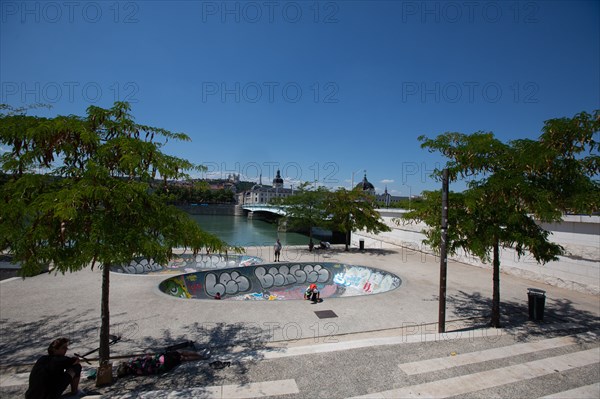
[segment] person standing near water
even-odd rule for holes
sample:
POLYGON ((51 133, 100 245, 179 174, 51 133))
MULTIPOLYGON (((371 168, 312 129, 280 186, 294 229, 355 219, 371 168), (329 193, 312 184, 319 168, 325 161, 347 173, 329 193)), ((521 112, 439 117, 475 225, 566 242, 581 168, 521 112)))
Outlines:
POLYGON ((281 243, 279 239, 277 239, 275 244, 274 247, 274 260, 275 262, 279 262, 280 260, 280 255, 282 247, 281 243))

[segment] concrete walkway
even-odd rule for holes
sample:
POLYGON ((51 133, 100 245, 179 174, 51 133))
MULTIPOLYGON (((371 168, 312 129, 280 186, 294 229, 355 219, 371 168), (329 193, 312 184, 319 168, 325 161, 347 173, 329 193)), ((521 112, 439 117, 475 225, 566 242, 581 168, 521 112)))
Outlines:
MULTIPOLYGON (((438 329, 439 260, 434 257, 383 243, 376 249, 343 251, 343 247, 309 253, 305 247, 284 248, 281 261, 298 262, 337 262, 374 267, 394 273, 402 279, 401 287, 393 291, 377 295, 343 298, 332 298, 316 305, 301 301, 244 302, 178 299, 161 293, 156 287, 166 276, 111 274, 110 303, 112 334, 121 335, 124 340, 111 347, 111 356, 124 357, 150 351, 159 351, 166 346, 188 339, 215 349, 224 348, 222 359, 256 355, 259 351, 262 358, 275 358, 296 349, 299 355, 321 351, 329 345, 380 345, 387 340, 422 342, 424 337, 435 337, 438 329), (331 310, 337 317, 321 320, 314 311, 331 310)), ((49 342, 57 336, 67 336, 72 340, 70 352, 84 353, 97 347, 99 329, 101 272, 87 269, 70 275, 45 274, 29 279, 10 279, 0 282, 0 393, 4 393, 2 386, 17 386, 14 377, 26 384, 27 371, 36 358, 45 352, 49 342)), ((583 326, 590 330, 598 329, 600 312, 599 297, 529 281, 509 275, 501 275, 502 320, 505 327, 514 330, 552 330, 553 326, 583 326), (543 323, 528 323, 527 287, 546 290, 546 316, 543 323)), ((447 298, 446 331, 461 335, 484 336, 498 334, 500 330, 486 328, 491 308, 492 277, 490 270, 449 261, 447 298)), ((269 262, 272 258, 271 247, 248 248, 247 254, 258 256, 269 262)), ((295 387, 289 381, 281 384, 293 391, 295 387)), ((273 388, 261 385, 262 390, 273 388)), ((287 395, 281 392, 272 395, 287 395)))

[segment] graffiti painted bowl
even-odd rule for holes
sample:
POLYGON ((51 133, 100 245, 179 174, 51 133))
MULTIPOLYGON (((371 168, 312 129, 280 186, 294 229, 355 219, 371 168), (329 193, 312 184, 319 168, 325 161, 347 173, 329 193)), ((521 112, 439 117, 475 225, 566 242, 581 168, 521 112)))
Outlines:
POLYGON ((262 264, 243 267, 200 271, 181 275, 164 280, 159 285, 159 289, 166 294, 182 298, 236 300, 304 300, 304 294, 309 284, 316 284, 322 298, 367 295, 382 293, 398 288, 401 284, 401 279, 393 274, 376 268, 338 263, 278 263, 276 264, 262 264))
POLYGON ((263 263, 263 259, 253 256, 244 255, 210 254, 182 254, 173 257, 166 265, 161 265, 145 258, 137 258, 128 265, 113 266, 110 270, 114 272, 128 274, 178 274, 196 272, 196 271, 228 268, 237 267, 244 267, 263 263))

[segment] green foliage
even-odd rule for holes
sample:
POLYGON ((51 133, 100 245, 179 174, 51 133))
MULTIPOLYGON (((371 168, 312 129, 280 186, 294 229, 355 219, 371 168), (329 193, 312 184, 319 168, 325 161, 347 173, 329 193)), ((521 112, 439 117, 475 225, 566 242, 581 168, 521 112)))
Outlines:
MULTIPOLYGON (((446 162, 451 182, 461 178, 469 178, 468 189, 461 193, 449 193, 447 250, 453 254, 461 248, 486 262, 492 261, 494 265, 494 293, 492 325, 499 326, 499 247, 512 248, 522 257, 528 250, 540 264, 555 260, 563 251, 562 247, 548 240, 549 233, 537 225, 536 220, 546 222, 560 221, 564 212, 591 213, 600 210, 600 185, 598 181, 600 170, 599 143, 595 138, 600 130, 600 112, 596 111, 593 115, 583 112, 571 118, 562 118, 546 121, 539 140, 516 140, 502 144, 492 133, 478 132, 469 135, 453 132, 440 135, 433 139, 421 135, 422 147, 432 152, 438 152, 450 159, 446 162)), ((404 215, 404 220, 423 220, 428 226, 425 243, 438 250, 441 245, 441 192, 425 192, 424 202, 415 202, 412 211, 404 215)), ((439 179, 442 171, 437 171, 433 174, 439 179)))
MULTIPOLYGON (((538 140, 521 139, 503 143, 496 139, 492 133, 477 132, 470 135, 458 133, 445 133, 433 139, 421 136, 422 147, 432 152, 438 152, 450 159, 446 162, 451 182, 463 177, 473 179, 472 186, 506 187, 505 193, 519 194, 520 198, 535 215, 542 220, 557 220, 563 212, 578 213, 592 213, 600 210, 600 188, 598 178, 600 171, 599 143, 596 139, 600 130, 600 111, 595 111, 593 115, 583 112, 571 118, 559 118, 546 121, 541 135, 538 140)), ((434 174, 439 180, 442 172, 438 170, 434 174)))
POLYGON ((419 197, 414 197, 409 200, 408 198, 393 202, 388 205, 385 204, 384 201, 378 201, 377 204, 378 207, 383 207, 399 209, 405 209, 407 210, 412 208, 416 202, 420 202, 423 200, 419 197))
POLYGON ((172 248, 181 246, 197 250, 205 246, 215 250, 225 248, 226 244, 201 230, 185 214, 166 204, 151 187, 157 175, 164 179, 186 179, 188 171, 200 169, 188 161, 162 153, 160 148, 169 140, 190 140, 186 135, 135 123, 128 103, 115 103, 111 110, 90 106, 85 117, 63 116, 44 118, 22 114, 9 114, 0 116, 0 143, 10 149, 0 156, 0 169, 9 176, 9 181, 2 186, 0 193, 3 204, 0 214, 0 250, 12 252, 15 260, 22 263, 22 272, 26 275, 36 274, 50 263, 60 272, 74 271, 95 263, 105 264, 128 263, 135 257, 142 256, 164 263, 172 254, 172 248), (41 175, 35 172, 41 169, 47 172, 41 175))
POLYGON ((373 196, 359 189, 348 190, 341 188, 336 191, 328 193, 325 208, 328 216, 327 223, 333 230, 340 231, 346 233, 346 240, 345 247, 347 251, 350 243, 350 233, 354 230, 358 230, 365 229, 369 232, 375 234, 391 230, 386 224, 382 222, 379 213, 376 211, 373 196))
POLYGON ((300 185, 295 194, 281 199, 278 203, 286 207, 286 222, 289 227, 303 229, 308 229, 310 238, 312 240, 312 227, 326 226, 327 212, 325 208, 327 195, 329 194, 328 190, 322 186, 315 189, 311 189, 311 184, 307 182, 300 185))
POLYGON ((374 196, 368 194, 360 189, 348 190, 341 188, 332 192, 323 187, 315 189, 310 189, 310 183, 303 183, 296 194, 283 199, 279 203, 286 207, 288 225, 301 228, 322 227, 341 232, 346 233, 345 249, 348 250, 350 235, 351 231, 365 229, 372 234, 390 230, 389 226, 382 222, 379 214, 375 208, 374 196))
POLYGON ((173 247, 186 247, 198 252, 204 246, 213 251, 227 248, 227 244, 200 229, 186 214, 167 204, 152 186, 157 175, 165 181, 189 178, 187 171, 202 169, 185 160, 165 154, 160 149, 170 140, 190 141, 186 135, 135 123, 128 103, 118 102, 110 109, 90 106, 85 117, 69 115, 46 118, 25 115, 24 110, 15 110, 6 106, 0 108, 8 111, 0 115, 0 146, 10 149, 0 156, 0 170, 9 178, 0 188, 0 250, 13 255, 14 261, 21 263, 22 275, 34 275, 52 265, 59 272, 72 272, 97 263, 103 265, 99 356, 101 364, 109 360, 109 278, 111 264, 129 264, 138 255, 164 264, 171 257, 173 247))
MULTIPOLYGON (((471 189, 461 193, 450 192, 449 196, 447 249, 449 254, 455 254, 461 249, 480 258, 483 262, 491 262, 491 252, 496 243, 504 247, 513 248, 519 256, 524 256, 526 250, 530 251, 537 261, 544 263, 552 260, 556 260, 563 250, 561 246, 548 241, 549 233, 541 228, 530 215, 523 211, 515 211, 520 206, 518 198, 503 198, 483 189, 471 189)), ((414 203, 413 209, 402 217, 406 220, 419 220, 424 222, 430 227, 423 232, 426 236, 424 243, 430 246, 438 253, 441 246, 441 191, 429 191, 423 193, 424 201, 414 203)))
POLYGON ((196 181, 191 184, 182 185, 176 184, 171 184, 163 185, 157 188, 157 193, 162 194, 169 203, 178 204, 205 203, 215 204, 216 203, 235 203, 235 198, 234 193, 228 189, 211 190, 207 182, 198 182, 196 181))

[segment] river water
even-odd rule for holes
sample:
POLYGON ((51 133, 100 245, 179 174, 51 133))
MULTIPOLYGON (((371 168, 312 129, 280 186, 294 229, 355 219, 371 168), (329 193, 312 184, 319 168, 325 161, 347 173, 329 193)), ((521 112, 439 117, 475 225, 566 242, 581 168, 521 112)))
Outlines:
POLYGON ((273 245, 278 237, 283 245, 308 245, 308 237, 302 234, 287 232, 277 232, 277 224, 255 219, 249 219, 245 216, 217 215, 190 215, 191 218, 197 222, 204 231, 211 233, 215 235, 226 242, 230 245, 239 246, 266 246, 273 245))

